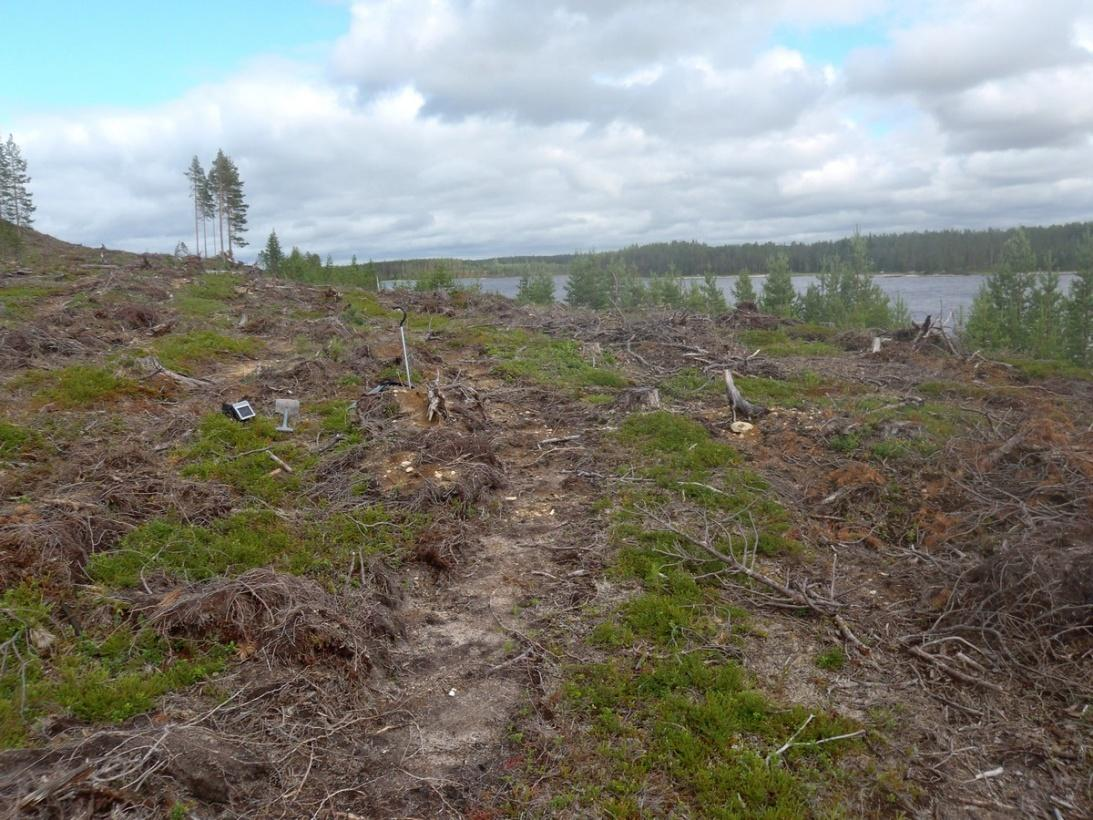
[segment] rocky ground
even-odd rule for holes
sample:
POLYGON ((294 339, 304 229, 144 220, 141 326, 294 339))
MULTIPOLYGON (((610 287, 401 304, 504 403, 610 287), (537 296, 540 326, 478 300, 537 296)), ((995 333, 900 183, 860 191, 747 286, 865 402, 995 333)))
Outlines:
POLYGON ((720 317, 530 309, 478 294, 414 294, 299 286, 242 269, 206 273, 199 262, 94 251, 41 238, 0 269, 0 804, 13 816, 328 817, 799 817, 803 816, 1084 817, 1093 813, 1090 757, 1093 578, 1093 385, 1088 372, 966 354, 938 339, 891 341, 872 355, 869 334, 841 334, 740 311, 720 317), (723 370, 762 411, 734 433, 723 370), (397 303, 407 308, 414 389, 402 386, 397 303), (277 432, 274 401, 300 400, 294 433, 277 432), (247 398, 259 415, 245 425, 222 414, 222 403, 247 398))

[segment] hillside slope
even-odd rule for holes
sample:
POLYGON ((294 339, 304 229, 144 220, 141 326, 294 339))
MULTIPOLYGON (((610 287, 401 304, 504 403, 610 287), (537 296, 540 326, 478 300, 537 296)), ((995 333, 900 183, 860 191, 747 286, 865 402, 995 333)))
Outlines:
POLYGON ((211 274, 164 257, 109 254, 43 239, 0 274, 0 805, 14 816, 497 817, 1089 816, 1093 811, 1089 767, 1093 586, 1093 384, 1085 373, 959 357, 937 347, 895 341, 873 356, 851 338, 754 314, 626 316, 518 308, 504 299, 467 294, 408 294, 297 286, 241 270, 211 274), (736 434, 720 374, 729 367, 747 398, 770 409, 736 434), (415 387, 403 388, 396 305, 405 306, 415 387), (275 401, 300 400, 294 432, 278 432, 275 401), (222 413, 223 403, 251 401, 258 417, 243 424, 222 413))

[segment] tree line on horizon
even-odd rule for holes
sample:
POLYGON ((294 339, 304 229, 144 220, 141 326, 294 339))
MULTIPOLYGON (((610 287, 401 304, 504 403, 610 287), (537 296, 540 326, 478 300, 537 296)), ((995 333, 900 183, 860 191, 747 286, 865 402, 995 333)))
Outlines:
MULTIPOLYGON (((194 254, 209 258, 208 243, 209 234, 208 223, 212 222, 213 255, 232 259, 234 247, 244 247, 247 243, 244 235, 247 225, 247 215, 248 207, 243 192, 243 183, 235 162, 219 149, 206 174, 196 154, 185 174, 190 184, 189 194, 193 202, 194 214, 194 254)), ((176 249, 176 255, 184 255, 186 250, 185 244, 180 242, 176 249)))
MULTIPOLYGON (((961 273, 981 273, 993 271, 1000 264, 1004 245, 1019 232, 1023 233, 1044 270, 1074 271, 1080 265, 1080 241, 1093 227, 1093 221, 1049 226, 1002 229, 924 231, 862 235, 869 256, 878 272, 961 273)), ((786 255, 791 270, 803 273, 821 272, 826 260, 851 255, 856 234, 841 239, 802 243, 750 243, 714 246, 695 241, 680 241, 630 246, 616 252, 643 276, 671 270, 683 276, 700 277, 710 270, 718 275, 732 275, 744 272, 766 272, 771 261, 780 254, 786 255)))

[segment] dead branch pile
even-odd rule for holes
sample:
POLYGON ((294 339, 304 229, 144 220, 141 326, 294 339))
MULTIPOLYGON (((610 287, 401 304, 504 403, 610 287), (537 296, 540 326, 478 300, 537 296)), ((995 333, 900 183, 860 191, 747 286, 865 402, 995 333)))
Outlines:
POLYGON ((366 673, 372 666, 368 642, 392 629, 371 604, 363 603, 355 608, 351 618, 343 616, 334 598, 313 581, 301 577, 281 574, 267 568, 256 568, 234 579, 219 579, 173 590, 154 603, 141 608, 150 625, 166 636, 215 637, 222 642, 234 642, 246 652, 260 654, 266 662, 314 664, 321 657, 327 661, 339 659, 347 663, 354 672, 366 673))
POLYGON ((67 334, 58 334, 49 329, 30 323, 24 323, 17 329, 0 332, 0 364, 14 369, 27 366, 32 357, 46 355, 67 357, 77 355, 86 351, 87 347, 67 334))
POLYGON ((491 491, 504 485, 504 472, 496 451, 496 441, 485 433, 465 433, 447 427, 425 431, 400 441, 396 449, 416 453, 419 463, 428 467, 422 469, 422 480, 400 491, 400 500, 409 510, 421 510, 444 505, 451 505, 462 514, 491 491))
POLYGON ((16 750, 0 752, 0 808, 5 809, 5 816, 39 818, 97 816, 104 810, 112 817, 166 816, 179 791, 194 799, 220 805, 247 791, 269 768, 269 763, 240 744, 197 726, 170 724, 165 726, 98 732, 84 739, 47 750, 16 750))
POLYGON ((1093 543, 1077 545, 1016 545, 977 564, 957 579, 930 631, 932 639, 958 637, 1001 655, 1014 666, 1024 669, 1044 684, 1066 680, 1067 696, 1093 689, 1087 675, 1082 672, 1093 656, 1093 543), (1062 679, 1068 669, 1072 676, 1062 679))
POLYGON ((38 554, 42 565, 54 563, 75 566, 93 552, 112 547, 120 537, 147 519, 172 513, 192 523, 204 524, 227 513, 232 503, 226 487, 210 482, 193 481, 164 474, 157 459, 147 448, 132 442, 108 450, 93 441, 71 447, 64 461, 32 483, 8 486, 0 482, 0 493, 7 497, 18 491, 36 498, 34 506, 0 509, 0 554, 6 558, 38 554))

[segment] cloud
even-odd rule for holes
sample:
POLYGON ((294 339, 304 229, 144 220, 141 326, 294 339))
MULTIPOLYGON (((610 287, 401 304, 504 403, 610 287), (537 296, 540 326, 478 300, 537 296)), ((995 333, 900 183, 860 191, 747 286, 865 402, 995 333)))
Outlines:
POLYGON ((853 55, 845 66, 826 66, 771 39, 781 23, 825 27, 894 20, 892 7, 876 2, 632 2, 612 1, 389 0, 354 4, 351 26, 321 66, 268 58, 161 105, 129 110, 78 110, 24 117, 12 124, 30 165, 40 228, 69 240, 147 250, 170 250, 179 239, 194 242, 184 172, 195 153, 207 164, 219 147, 237 160, 251 207, 248 257, 274 227, 283 242, 338 259, 560 252, 672 239, 726 242, 842 235, 849 231, 996 225, 1087 218, 1093 207, 1093 187, 1082 170, 1093 166, 1093 39, 1093 26, 1076 4, 1059 3, 1031 14, 1012 4, 970 2, 938 4, 929 20, 897 23, 884 47, 853 55), (976 20, 992 43, 963 40, 976 20), (962 42, 967 48, 950 62, 946 56, 962 42))
POLYGON ((953 0, 939 5, 944 15, 928 21, 893 30, 887 46, 860 50, 848 63, 847 74, 851 89, 886 94, 905 92, 928 94, 960 92, 985 82, 1002 80, 1038 69, 1088 62, 1091 55, 1077 43, 1076 16, 1083 3, 1078 0, 1054 0, 1032 6, 1024 0, 953 0))

